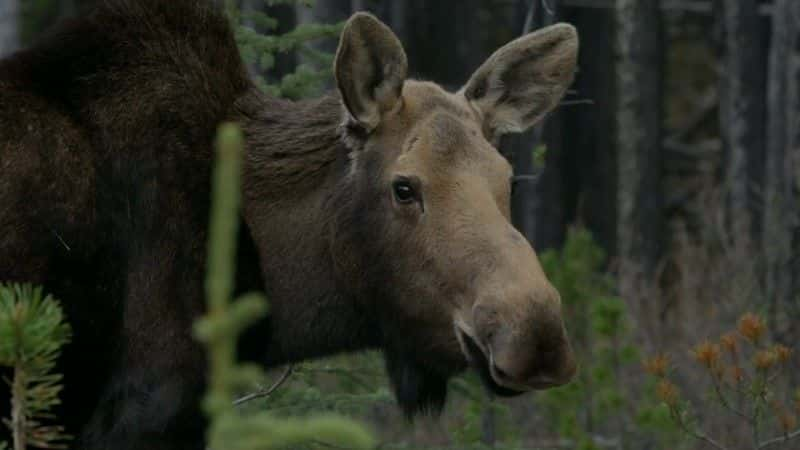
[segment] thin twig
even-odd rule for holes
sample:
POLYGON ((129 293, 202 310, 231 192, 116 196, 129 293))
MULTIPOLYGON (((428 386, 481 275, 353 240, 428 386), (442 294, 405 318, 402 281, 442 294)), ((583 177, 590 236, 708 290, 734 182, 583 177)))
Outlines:
POLYGON ((547 14, 551 16, 555 15, 555 10, 549 2, 551 0, 541 0, 544 9, 547 13, 547 14))
POLYGON ((769 446, 774 445, 780 443, 786 442, 800 436, 800 429, 794 431, 783 436, 778 437, 761 442, 758 446, 758 449, 763 449, 769 446))
POLYGON ((578 99, 574 100, 565 100, 561 102, 560 101, 560 106, 568 106, 586 104, 590 105, 594 105, 595 104, 594 100, 588 99, 578 99))
POLYGON ((56 230, 51 228, 51 231, 62 245, 64 246, 67 251, 71 251, 71 247, 66 243, 64 239, 60 236, 56 230))
POLYGON ((768 376, 768 372, 759 373, 759 379, 756 380, 756 386, 760 386, 757 390, 753 407, 753 413, 752 415, 753 419, 752 426, 753 430, 752 434, 753 438, 753 444, 755 449, 759 448, 760 437, 759 430, 761 411, 761 400, 767 401, 764 397, 766 389, 766 385, 768 376))
POLYGON ((748 424, 753 425, 753 418, 733 406, 727 398, 722 390, 721 381, 723 380, 718 380, 716 376, 712 372, 711 377, 713 386, 716 393, 723 407, 727 409, 736 415, 745 420, 748 424))
POLYGON ((312 440, 311 443, 318 446, 326 448, 338 449, 343 450, 349 450, 353 448, 351 447, 344 447, 329 443, 324 441, 316 440, 312 440))
POLYGON ((269 396, 285 382, 293 372, 294 366, 290 364, 275 383, 266 390, 260 390, 244 396, 234 401, 232 405, 237 406, 255 399, 269 396))
POLYGON ((535 14, 536 6, 539 0, 531 0, 530 5, 527 12, 523 28, 522 35, 526 35, 532 30, 533 26, 533 21, 535 14))
POLYGON ((715 448, 719 450, 728 450, 724 446, 705 434, 695 429, 691 429, 685 422, 679 411, 675 407, 670 407, 670 413, 673 417, 673 418, 684 431, 691 436, 697 439, 707 443, 715 448))

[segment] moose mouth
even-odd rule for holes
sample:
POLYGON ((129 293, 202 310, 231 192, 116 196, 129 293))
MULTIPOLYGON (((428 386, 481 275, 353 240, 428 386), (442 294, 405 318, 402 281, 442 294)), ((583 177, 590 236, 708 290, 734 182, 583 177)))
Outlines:
POLYGON ((478 374, 487 390, 496 395, 503 397, 511 397, 520 395, 528 391, 508 387, 501 385, 497 382, 492 374, 490 357, 484 352, 474 339, 460 327, 456 325, 456 333, 459 341, 470 365, 478 374))

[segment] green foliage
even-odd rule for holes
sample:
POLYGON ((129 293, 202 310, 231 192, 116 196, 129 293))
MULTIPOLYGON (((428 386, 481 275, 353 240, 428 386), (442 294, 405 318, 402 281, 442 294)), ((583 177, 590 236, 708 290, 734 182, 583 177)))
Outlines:
POLYGON ((532 158, 534 169, 543 170, 546 164, 547 146, 543 144, 540 144, 535 147, 532 152, 532 158))
MULTIPOLYGON (((235 7, 229 6, 228 10, 236 27, 236 39, 242 58, 251 70, 257 84, 266 92, 272 95, 296 99, 320 93, 332 76, 333 55, 317 50, 313 45, 319 41, 337 37, 344 24, 301 24, 286 33, 278 34, 278 21, 262 11, 238 11, 235 7), (277 55, 294 52, 302 61, 293 72, 277 77, 274 73, 277 55)), ((292 0, 268 1, 269 5, 298 3, 292 0)), ((308 7, 312 2, 300 2, 308 7)))
POLYGON ((12 417, 3 421, 12 431, 15 448, 23 448, 27 445, 50 448, 64 448, 63 441, 67 438, 63 433, 63 427, 45 424, 51 417, 51 409, 59 403, 58 395, 61 390, 61 375, 52 373, 61 349, 69 341, 71 332, 57 301, 50 296, 43 296, 42 288, 15 284, 10 285, 0 284, 0 366, 13 368, 13 377, 8 382, 12 395, 12 417))
POLYGON ((267 411, 237 409, 233 403, 235 393, 263 379, 263 374, 258 367, 236 364, 236 339, 242 331, 267 313, 267 301, 259 294, 249 294, 232 303, 233 284, 240 197, 242 134, 236 125, 226 124, 219 129, 217 146, 219 155, 213 176, 213 195, 208 248, 209 261, 207 265, 206 290, 209 312, 195 324, 195 336, 207 345, 209 352, 209 390, 204 401, 204 406, 210 420, 208 436, 210 449, 249 450, 295 448, 299 445, 318 442, 331 446, 346 446, 353 449, 368 448, 373 445, 372 438, 362 427, 349 420, 330 415, 322 415, 306 419, 280 418, 267 411))
POLYGON ((509 405, 490 398, 478 376, 474 373, 469 373, 453 380, 450 384, 449 391, 458 397, 460 416, 449 428, 450 435, 454 443, 458 444, 458 448, 490 448, 477 445, 484 436, 484 421, 490 418, 493 428, 491 432, 495 436, 496 444, 493 448, 507 448, 516 444, 519 439, 519 431, 511 419, 511 411, 509 405))
POLYGON ((615 293, 616 289, 614 279, 604 271, 605 255, 587 230, 573 227, 569 232, 563 249, 546 251, 541 256, 542 265, 549 278, 561 295, 565 318, 576 354, 581 365, 577 379, 568 385, 548 391, 542 396, 540 402, 547 410, 561 436, 574 441, 579 449, 598 449, 593 434, 613 435, 623 438, 637 416, 641 415, 643 421, 649 420, 651 425, 658 424, 657 411, 642 410, 648 403, 639 401, 631 387, 622 385, 621 380, 625 372, 638 365, 641 349, 634 343, 625 303, 615 293))

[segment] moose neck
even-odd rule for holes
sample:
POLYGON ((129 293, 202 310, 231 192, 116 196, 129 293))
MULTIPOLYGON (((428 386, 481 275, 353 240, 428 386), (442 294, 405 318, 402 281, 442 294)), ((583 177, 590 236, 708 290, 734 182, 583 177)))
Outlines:
POLYGON ((293 361, 379 346, 380 342, 373 324, 338 280, 333 268, 328 224, 337 207, 331 200, 331 194, 340 184, 347 169, 347 151, 338 135, 342 110, 338 98, 331 96, 317 100, 297 103, 269 98, 254 90, 239 99, 235 106, 234 119, 243 125, 247 147, 244 168, 243 204, 245 221, 256 250, 270 307, 270 317, 246 336, 243 356, 259 360, 271 366, 293 361))

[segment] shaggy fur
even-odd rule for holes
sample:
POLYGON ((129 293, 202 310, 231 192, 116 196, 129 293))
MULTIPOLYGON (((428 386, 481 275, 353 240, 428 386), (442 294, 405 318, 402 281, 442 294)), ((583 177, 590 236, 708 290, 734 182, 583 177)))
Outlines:
MULTIPOLYGON (((38 283, 61 300, 74 331, 73 342, 65 350, 62 367, 66 387, 59 419, 76 438, 73 445, 77 449, 201 449, 204 423, 198 406, 206 366, 201 348, 191 337, 191 324, 203 311, 203 283, 212 140, 218 123, 228 118, 233 102, 250 87, 225 18, 204 1, 116 0, 101 3, 91 15, 66 25, 31 48, 0 62, 0 280, 38 283)), ((258 274, 254 250, 240 252, 241 289, 259 289, 258 274)), ((3 398, 1 411, 4 418, 8 403, 3 398)))
POLYGON ((66 385, 58 418, 75 437, 73 448, 85 450, 202 450, 205 423, 199 408, 206 366, 203 349, 191 337, 192 322, 203 313, 203 284, 213 138, 219 122, 240 122, 246 135, 241 229, 237 266, 237 291, 264 290, 271 301, 270 316, 246 332, 240 343, 240 356, 269 367, 303 359, 368 348, 382 348, 398 401, 409 415, 443 407, 448 377, 476 363, 490 388, 501 395, 566 381, 575 369, 561 319, 558 296, 544 277, 532 249, 509 223, 508 165, 488 142, 484 130, 498 131, 497 117, 522 117, 523 125, 553 106, 572 78, 577 40, 572 28, 557 28, 554 41, 545 33, 499 54, 499 72, 483 66, 466 95, 447 93, 434 84, 405 80, 406 59, 398 40, 372 16, 356 15, 347 26, 335 63, 339 92, 316 100, 295 103, 266 97, 249 82, 225 17, 206 0, 103 0, 91 15, 65 25, 29 49, 0 61, 0 281, 35 282, 61 300, 75 334, 59 365, 66 385), (547 89, 516 86, 544 103, 516 110, 525 99, 502 91, 503 82, 547 79, 547 89), (397 204, 392 194, 393 180, 408 174, 420 193, 414 204, 397 204), (527 42, 540 48, 559 48, 551 64, 519 64, 527 42), (514 389, 498 386, 486 356, 492 352, 516 378, 506 380, 514 389), (534 72, 531 78, 515 72, 515 67, 534 72))

